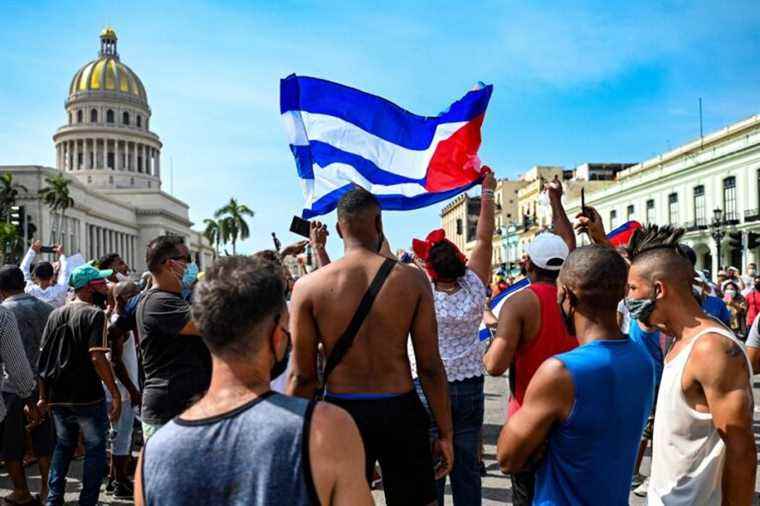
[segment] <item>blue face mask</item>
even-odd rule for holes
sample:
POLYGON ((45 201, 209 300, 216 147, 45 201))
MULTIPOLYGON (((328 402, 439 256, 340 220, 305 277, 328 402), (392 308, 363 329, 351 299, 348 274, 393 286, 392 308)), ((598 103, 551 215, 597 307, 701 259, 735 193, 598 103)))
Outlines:
POLYGON ((188 264, 187 264, 183 275, 181 281, 181 295, 183 299, 188 299, 191 293, 191 289, 192 285, 196 282, 199 271, 198 266, 193 262, 188 264))

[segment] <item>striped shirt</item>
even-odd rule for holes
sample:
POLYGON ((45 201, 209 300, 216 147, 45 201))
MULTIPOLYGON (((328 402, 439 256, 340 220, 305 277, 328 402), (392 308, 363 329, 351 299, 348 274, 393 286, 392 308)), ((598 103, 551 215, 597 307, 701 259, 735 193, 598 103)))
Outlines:
POLYGON ((59 260, 60 264, 57 282, 43 289, 32 280, 30 269, 31 264, 36 256, 36 252, 30 248, 24 257, 20 266, 26 281, 25 293, 33 296, 55 307, 59 307, 65 304, 69 288, 68 282, 70 274, 67 261, 65 255, 60 255, 59 260))
MULTIPOLYGON (((14 386, 20 398, 28 398, 36 386, 35 378, 25 353, 15 316, 10 310, 0 306, 0 363, 8 376, 3 381, 10 381, 14 386)), ((0 397, 0 421, 6 417, 6 408, 1 395, 0 397)))

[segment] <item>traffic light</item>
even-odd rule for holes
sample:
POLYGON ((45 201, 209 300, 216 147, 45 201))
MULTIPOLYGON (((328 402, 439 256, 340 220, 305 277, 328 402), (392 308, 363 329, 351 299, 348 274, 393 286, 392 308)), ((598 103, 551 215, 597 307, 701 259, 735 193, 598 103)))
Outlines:
POLYGON ((742 232, 732 232, 728 234, 728 245, 731 250, 741 250, 743 246, 742 243, 742 232))
POLYGON ((23 224, 22 221, 24 218, 24 214, 25 212, 23 206, 14 206, 10 208, 10 223, 21 229, 23 224))
POLYGON ((760 247, 760 233, 748 232, 747 240, 748 240, 747 248, 751 250, 760 247))

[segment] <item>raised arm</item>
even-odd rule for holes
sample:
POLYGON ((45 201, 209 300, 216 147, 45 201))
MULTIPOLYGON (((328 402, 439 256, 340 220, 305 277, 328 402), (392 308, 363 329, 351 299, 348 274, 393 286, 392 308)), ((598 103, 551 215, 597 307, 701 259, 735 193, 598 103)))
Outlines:
POLYGON ((476 243, 467 265, 481 280, 488 287, 490 283, 493 242, 493 236, 495 227, 494 208, 494 192, 496 185, 496 180, 492 172, 488 167, 484 167, 487 171, 482 182, 481 201, 481 207, 476 232, 476 243))
POLYGON ((70 273, 66 256, 62 245, 56 245, 56 252, 59 256, 59 272, 57 281, 57 285, 64 288, 64 289, 68 290, 70 273))
POLYGON ((326 226, 318 221, 311 222, 310 229, 310 242, 316 258, 317 268, 321 268, 327 265, 331 262, 330 258, 326 250, 326 243, 329 233, 326 226))
POLYGON ((502 429, 497 444, 497 456, 501 470, 505 473, 514 473, 522 470, 541 449, 554 423, 566 419, 574 402, 574 389, 571 376, 562 363, 555 359, 548 359, 539 368, 529 383, 523 403, 520 409, 508 419, 507 423, 502 429))
POLYGON ((439 478, 448 473, 453 465, 453 429, 447 377, 439 352, 438 343, 438 332, 432 292, 426 276, 422 272, 414 271, 417 278, 417 284, 420 294, 414 316, 411 332, 411 338, 416 360, 418 374, 426 397, 433 415, 433 419, 438 429, 439 437, 435 444, 435 450, 442 459, 443 464, 435 477, 439 478))
POLYGON ((538 310, 535 297, 531 291, 522 290, 510 296, 502 305, 496 329, 494 333, 494 338, 483 358, 485 370, 491 375, 499 376, 505 373, 512 363, 514 355, 521 341, 524 331, 524 315, 535 315, 538 310))
POLYGON ((562 198, 563 190, 561 181, 556 175, 554 180, 546 185, 552 211, 552 230, 563 239, 571 252, 576 248, 576 239, 573 227, 568 218, 562 203, 562 198))
POLYGON ((311 280, 306 277, 298 281, 294 288, 290 306, 291 314, 290 326, 292 331, 293 349, 291 360, 291 367, 287 391, 289 395, 312 399, 319 385, 317 370, 318 338, 317 325, 313 316, 312 305, 309 293, 311 280))
POLYGON ((688 381, 688 376, 692 373, 704 392, 709 410, 712 415, 713 423, 725 445, 726 455, 722 481, 723 503, 732 505, 749 506, 752 502, 757 464, 756 449, 753 433, 753 399, 747 362, 739 345, 722 336, 713 334, 702 337, 695 345, 690 356, 684 381, 688 381))
POLYGON ((591 241, 595 244, 611 247, 611 244, 607 238, 604 228, 603 221, 596 209, 590 206, 586 206, 584 210, 576 216, 577 222, 575 229, 580 233, 586 233, 591 241))
POLYGON ((32 263, 39 252, 41 247, 42 243, 38 240, 34 242, 26 253, 20 265, 20 269, 22 270, 24 277, 27 283, 32 283, 32 278, 30 268, 32 263))

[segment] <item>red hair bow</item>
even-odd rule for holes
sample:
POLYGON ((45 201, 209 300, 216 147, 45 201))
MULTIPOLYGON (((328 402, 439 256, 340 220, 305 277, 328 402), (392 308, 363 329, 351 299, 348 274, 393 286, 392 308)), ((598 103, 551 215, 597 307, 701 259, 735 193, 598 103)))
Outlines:
POLYGON ((429 233, 427 237, 424 241, 413 239, 412 248, 416 256, 421 259, 424 263, 425 268, 432 281, 437 281, 439 276, 429 261, 429 254, 433 246, 442 243, 447 243, 453 248, 461 261, 466 264, 467 260, 465 256, 457 247, 454 243, 446 239, 445 232, 443 229, 438 229, 429 233))

